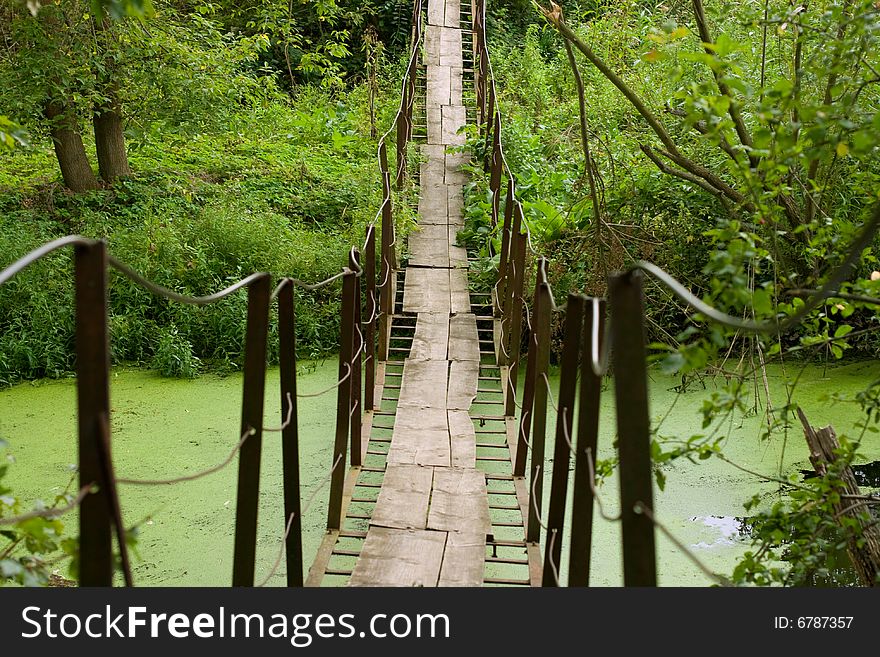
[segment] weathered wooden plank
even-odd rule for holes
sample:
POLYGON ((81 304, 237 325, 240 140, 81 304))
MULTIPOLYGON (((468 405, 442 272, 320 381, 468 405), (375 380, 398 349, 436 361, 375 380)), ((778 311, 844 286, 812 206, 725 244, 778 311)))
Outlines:
POLYGON ((404 530, 375 527, 370 529, 350 579, 349 586, 429 587, 437 586, 447 536, 445 532, 421 530, 404 530))
POLYGON ((423 60, 425 65, 429 67, 439 65, 441 48, 441 30, 436 26, 432 25, 428 25, 425 30, 424 39, 424 55, 423 60))
POLYGON ((485 567, 486 535, 463 532, 449 532, 447 538, 438 584, 441 587, 479 587, 483 585, 485 567))
POLYGON ((427 143, 430 145, 437 145, 442 144, 442 114, 440 106, 426 106, 427 135, 427 143))
POLYGON ((418 267, 441 268, 446 269, 450 267, 449 253, 448 246, 442 243, 433 242, 422 238, 417 238, 410 241, 409 248, 410 253, 408 262, 411 267, 418 267))
MULTIPOLYGON (((455 268, 462 268, 466 270, 469 266, 466 247, 456 245, 457 233, 462 230, 463 226, 449 224, 449 243, 448 252, 449 266, 455 268)), ((464 312, 470 312, 469 308, 464 312)))
POLYGON ((434 474, 427 525, 429 529, 486 536, 491 526, 489 513, 485 474, 476 469, 448 468, 439 467, 434 469, 434 474))
POLYGON ((409 265, 417 267, 449 267, 448 226, 437 224, 425 224, 415 229, 408 237, 409 265))
POLYGON ((466 468, 476 468, 476 436, 473 423, 467 411, 459 410, 448 410, 448 416, 451 451, 451 467, 466 468))
POLYGON ((429 190, 422 189, 418 207, 419 219, 419 225, 434 224, 446 225, 448 222, 448 191, 445 186, 441 188, 429 190))
POLYGON ((439 26, 431 25, 427 25, 424 34, 424 48, 423 57, 424 65, 428 67, 433 66, 439 66, 440 56, 442 46, 441 37, 442 31, 439 26))
POLYGON ((468 411, 477 395, 479 371, 479 362, 474 360, 463 360, 459 361, 451 361, 447 394, 447 409, 468 411))
POLYGON ((445 18, 446 0, 428 0, 428 5, 427 20, 429 25, 442 26, 445 24, 445 18))
POLYGON ((394 432, 403 432, 415 430, 448 432, 447 410, 443 408, 410 406, 404 405, 397 410, 393 429, 392 444, 394 440, 394 432))
POLYGON ((460 29, 443 27, 440 35, 441 43, 440 57, 439 62, 441 66, 458 67, 462 67, 462 34, 460 29))
POLYGON ((466 136, 457 132, 466 124, 466 114, 464 106, 443 106, 441 109, 441 143, 453 145, 463 145, 466 140, 466 136))
POLYGON ((463 193, 461 188, 457 186, 447 186, 447 215, 449 224, 463 226, 463 193))
POLYGON ((430 466, 448 466, 451 461, 451 455, 447 416, 445 408, 423 408, 415 406, 404 406, 398 408, 393 429, 391 442, 387 458, 387 464, 403 463, 430 466))
POLYGON ((444 179, 445 184, 462 186, 467 182, 468 178, 467 174, 461 170, 463 165, 467 164, 469 160, 468 156, 462 153, 449 153, 445 154, 444 179))
POLYGON ((425 529, 433 478, 433 468, 407 464, 387 464, 382 485, 370 522, 371 526, 405 529, 425 529))
POLYGON ((451 462, 451 454, 448 430, 428 430, 411 427, 407 428, 395 426, 394 433, 387 457, 387 464, 407 464, 448 467, 451 462))
POLYGON ((460 25, 460 14, 461 10, 460 5, 460 0, 446 0, 445 5, 445 26, 452 28, 458 28, 460 25))
POLYGON ((445 409, 447 394, 447 382, 449 370, 449 363, 445 360, 420 360, 406 359, 404 367, 400 394, 398 401, 398 409, 403 406, 429 407, 445 409))
POLYGON ((448 350, 448 360, 463 360, 480 361, 480 356, 475 314, 460 314, 450 317, 450 326, 448 350))
POLYGON ((448 66, 434 65, 427 66, 426 100, 427 106, 439 106, 451 104, 452 77, 452 68, 448 66))
POLYGON ((446 360, 449 326, 449 316, 445 314, 427 313, 420 313, 418 317, 414 336, 409 356, 409 360, 446 360))
MULTIPOLYGON (((463 314, 471 312, 471 308, 467 274, 467 270, 463 269, 449 269, 450 285, 450 300, 451 312, 463 314)), ((449 248, 447 245, 447 259, 449 259, 449 248)))
POLYGON ((450 295, 448 271, 441 269, 418 268, 412 267, 407 269, 405 279, 403 309, 405 313, 419 313, 426 312, 446 314, 450 313, 450 295))
MULTIPOLYGON (((453 66, 450 69, 450 105, 463 105, 463 69, 459 67, 453 66)), ((439 60, 439 53, 438 55, 438 62, 439 60)))
POLYGON ((433 188, 442 189, 446 182, 445 178, 446 174, 445 166, 442 165, 442 161, 432 157, 433 158, 420 164, 420 189, 433 188))

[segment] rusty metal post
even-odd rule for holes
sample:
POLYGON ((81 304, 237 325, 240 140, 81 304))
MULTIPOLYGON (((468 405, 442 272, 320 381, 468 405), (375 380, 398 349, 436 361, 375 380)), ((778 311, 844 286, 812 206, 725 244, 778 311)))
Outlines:
POLYGON ((650 445, 650 426, 645 348, 644 307, 641 272, 635 271, 612 276, 609 280, 609 293, 611 308, 611 336, 613 347, 615 392, 616 398, 624 576, 624 586, 656 586, 655 530, 651 518, 638 510, 641 506, 653 511, 653 490, 650 445))
POLYGON ((338 377, 341 382, 337 389, 337 407, 336 430, 333 455, 331 482, 327 526, 329 530, 340 529, 343 491, 345 478, 345 461, 349 430, 350 406, 352 382, 352 350, 354 338, 355 300, 357 279, 354 272, 349 272, 343 277, 339 364, 338 377))
POLYGON ((407 111, 409 87, 408 83, 403 86, 403 97, 401 103, 401 111, 398 116, 396 124, 397 130, 396 155, 396 180, 395 185, 398 190, 402 189, 406 173, 407 143, 407 111))
POLYGON ((601 355, 604 341, 605 313, 605 300, 591 300, 587 304, 585 321, 582 333, 581 380, 578 416, 578 422, 572 504, 571 535, 569 557, 569 586, 589 586, 592 540, 592 528, 594 501, 593 488, 595 484, 595 467, 598 439, 601 388, 602 378, 595 373, 592 363, 593 351, 601 355), (593 329, 594 322, 597 329, 596 341, 594 346, 593 329), (591 475, 590 461, 594 467, 591 475))
POLYGON ((375 386, 376 354, 376 319, 378 304, 376 285, 376 262, 375 227, 371 225, 367 228, 364 259, 364 276, 366 280, 365 301, 367 309, 367 320, 363 325, 365 345, 365 356, 364 365, 365 369, 364 386, 364 410, 374 410, 375 400, 374 390, 375 386))
POLYGON ((530 474, 530 499, 526 541, 538 543, 540 539, 540 517, 543 499, 543 486, 548 390, 549 383, 547 376, 549 367, 551 308, 551 293, 546 274, 546 259, 539 260, 537 274, 536 297, 539 301, 534 312, 533 323, 536 350, 534 388, 534 394, 532 408, 532 424, 530 474))
POLYGON ((525 260, 528 236, 515 230, 511 248, 514 253, 511 263, 512 276, 508 301, 510 310, 504 314, 509 314, 510 323, 509 337, 506 348, 509 355, 508 378, 505 406, 505 415, 513 417, 516 413, 516 397, 517 383, 521 353, 523 310, 524 306, 523 295, 525 272, 525 260))
POLYGON ((381 266, 380 312, 378 356, 380 361, 387 361, 390 335, 390 324, 393 311, 393 279, 394 265, 392 256, 393 246, 393 222, 390 193, 390 175, 387 171, 383 173, 384 198, 382 207, 381 266))
POLYGON ((547 538, 545 546, 542 586, 561 586, 559 581, 569 473, 570 454, 574 440, 574 411, 583 320, 586 297, 578 294, 570 294, 567 303, 564 341, 561 360, 560 384, 557 404, 558 408, 551 487, 547 520, 547 538))
MULTIPOLYGON (((485 129, 486 141, 484 148, 484 169, 492 175, 494 175, 493 167, 495 156, 495 147, 497 135, 494 126, 496 125, 495 118, 495 99, 494 86, 489 84, 487 80, 487 98, 486 121, 485 129)), ((497 216, 492 218, 497 219, 497 216)), ((493 224, 498 221, 493 221, 493 224)))
POLYGON ((89 245, 76 245, 75 250, 75 296, 79 482, 80 488, 97 484, 97 491, 84 496, 79 508, 79 538, 81 558, 79 580, 80 586, 112 586, 113 570, 112 529, 113 520, 108 483, 102 463, 102 436, 105 429, 109 433, 110 404, 109 399, 109 356, 107 278, 107 251, 104 242, 95 242, 89 245))
MULTIPOLYGON (((365 343, 362 323, 361 276, 356 276, 354 290, 354 311, 352 337, 352 370, 350 404, 351 411, 350 430, 351 454, 350 458, 352 466, 361 466, 362 452, 361 438, 363 409, 362 404, 362 355, 365 343)), ((356 248, 352 248, 349 257, 349 268, 356 272, 360 269, 360 254, 356 248)))
MULTIPOLYGON (((497 317, 501 317, 503 322, 505 318, 503 314, 504 306, 507 296, 509 261, 512 252, 511 248, 511 225, 513 217, 515 186, 514 178, 510 176, 508 180, 508 186, 502 230, 502 239, 497 282, 495 289, 493 313, 497 317)), ((504 350, 500 351, 498 364, 507 365, 504 350)))
POLYGON ((499 121, 493 134, 493 139, 490 156, 490 182, 489 186, 492 193, 492 200, 491 219, 493 228, 497 225, 498 221, 500 205, 499 199, 501 186, 502 166, 500 138, 500 121, 499 121))
POLYGON ((242 415, 239 437, 249 434, 239 450, 239 465, 237 491, 232 586, 253 586, 254 578, 260 473, 261 446, 267 361, 267 344, 271 288, 271 278, 269 274, 263 274, 252 282, 248 289, 248 305, 243 378, 242 415))
POLYGON ((288 587, 303 587, 303 567, 300 470, 297 395, 296 352, 294 288, 292 281, 288 279, 282 283, 278 296, 278 322, 282 433, 282 462, 285 527, 290 523, 285 545, 287 580, 288 587))

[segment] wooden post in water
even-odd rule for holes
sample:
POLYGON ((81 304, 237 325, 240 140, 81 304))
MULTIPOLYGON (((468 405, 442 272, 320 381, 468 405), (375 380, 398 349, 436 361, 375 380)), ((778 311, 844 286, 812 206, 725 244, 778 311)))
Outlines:
POLYGON ((554 450, 554 456, 547 525, 542 586, 560 586, 561 559, 569 474, 570 455, 574 440, 574 411, 583 320, 586 298, 578 294, 570 294, 567 303, 565 332, 561 363, 560 382, 557 406, 558 410, 554 450))
MULTIPOLYGON (((352 369, 350 399, 350 436, 351 452, 350 461, 352 466, 360 466, 362 459, 361 433, 362 429, 362 354, 365 342, 362 327, 361 276, 355 275, 352 337, 352 369)), ((353 271, 360 271, 360 254, 356 248, 352 248, 349 257, 349 268, 353 271)))
POLYGON ((595 484, 595 464, 597 451, 602 377, 595 372, 593 364, 594 356, 601 368, 601 357, 604 341, 605 319, 605 300, 590 299, 586 308, 586 318, 582 333, 581 378, 573 492, 568 586, 588 586, 591 566, 592 526, 594 501, 593 488, 595 484))
POLYGON ((537 280, 537 296, 539 302, 533 316, 533 326, 536 336, 536 360, 532 414, 532 426, 530 472, 530 500, 526 539, 530 542, 540 542, 540 518, 542 507, 547 407, 549 388, 548 371, 549 367, 551 308, 551 294, 546 272, 546 259, 542 257, 538 265, 537 280))
POLYGON ((624 577, 624 586, 656 586, 655 532, 652 520, 639 509, 646 508, 653 513, 653 491, 650 446, 650 421, 649 417, 644 324, 644 308, 641 272, 636 270, 612 276, 609 280, 609 293, 611 308, 611 336, 613 348, 615 391, 616 396, 624 577))
POLYGON ((248 286, 248 306, 243 379, 242 416, 238 439, 249 433, 240 449, 237 491, 232 586, 253 586, 254 580, 262 434, 265 389, 267 342, 271 288, 270 274, 263 274, 248 286))
POLYGON ((87 245, 78 244, 75 248, 75 300, 79 483, 80 489, 87 486, 97 486, 97 490, 86 495, 79 506, 79 546, 82 557, 80 561, 79 582, 81 586, 112 586, 113 570, 112 531, 113 516, 109 497, 110 482, 106 481, 101 457, 103 432, 109 433, 110 406, 109 401, 109 355, 107 281, 107 244, 97 241, 87 245))
POLYGON ((336 429, 333 456, 327 526, 329 530, 340 529, 343 491, 345 478, 345 461, 349 430, 350 408, 353 369, 351 365, 354 334, 355 308, 355 298, 357 281, 355 272, 349 270, 343 278, 339 365, 338 372, 338 380, 342 381, 337 387, 337 408, 336 429))
POLYGON ((376 343, 376 319, 378 307, 376 284, 376 262, 375 227, 371 225, 367 228, 364 259, 364 274, 366 286, 365 297, 367 321, 363 325, 365 345, 365 357, 364 364, 365 368, 364 387, 364 409, 368 411, 374 409, 375 401, 376 343))
POLYGON ((288 587, 303 587, 303 575, 301 497, 297 396, 294 287, 292 281, 288 279, 283 281, 278 293, 278 315, 279 351, 282 431, 282 461, 285 527, 287 531, 285 544, 287 583, 288 587))

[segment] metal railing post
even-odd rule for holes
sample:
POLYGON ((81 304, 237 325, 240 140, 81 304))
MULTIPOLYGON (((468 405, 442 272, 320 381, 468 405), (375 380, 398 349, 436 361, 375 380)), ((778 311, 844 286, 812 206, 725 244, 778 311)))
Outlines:
MULTIPOLYGON (((365 343, 362 327, 361 277, 355 276, 352 338, 352 368, 350 402, 350 412, 351 416, 350 425, 350 461, 352 466, 360 466, 362 459, 361 433, 362 429, 362 415, 363 411, 361 398, 362 394, 362 350, 365 343)), ((357 249, 352 248, 349 257, 349 268, 356 272, 360 269, 360 255, 357 249)))
POLYGON ((110 486, 102 466, 103 434, 109 435, 110 404, 109 399, 109 349, 107 283, 107 250, 104 242, 95 242, 89 245, 76 245, 75 250, 75 296, 79 482, 80 488, 97 484, 97 491, 84 496, 79 508, 79 536, 80 552, 83 556, 80 563, 79 582, 81 586, 111 586, 113 577, 112 527, 113 520, 110 499, 110 486))
POLYGON ((253 586, 255 565, 257 522, 259 499, 260 468, 265 386, 267 345, 271 283, 270 274, 263 274, 248 286, 248 305, 243 378, 242 415, 239 437, 249 434, 239 450, 239 464, 237 489, 232 586, 253 586))
POLYGON ((506 348, 509 355, 508 376, 505 405, 505 415, 513 417, 516 413, 516 398, 517 382, 520 365, 524 303, 523 299, 525 272, 525 261, 527 245, 527 235, 518 233, 518 223, 515 219, 511 248, 515 256, 511 260, 511 272, 512 276, 508 301, 510 310, 506 313, 509 317, 510 327, 506 348))
MULTIPOLYGON (((508 186, 502 230, 502 240, 497 283, 495 291, 493 312, 496 317, 501 317, 504 323, 505 304, 507 297, 509 262, 512 254, 511 243, 511 225, 513 218, 515 187, 514 179, 511 175, 508 180, 508 186)), ((503 365, 507 365, 504 350, 500 350, 499 363, 503 365)))
POLYGON ((641 272, 634 271, 613 276, 609 280, 609 297, 611 308, 611 336, 613 348, 615 391, 616 399, 624 575, 624 586, 656 586, 655 532, 652 520, 645 514, 640 512, 641 507, 653 511, 653 490, 650 445, 650 426, 645 348, 644 307, 641 272))
POLYGON ((546 524, 547 537, 544 556, 543 586, 560 586, 559 578, 569 475, 570 451, 574 441, 574 411, 583 320, 586 298, 578 294, 570 294, 567 303, 564 341, 561 362, 560 381, 557 405, 558 409, 549 507, 546 524))
POLYGON ((352 371, 352 351, 354 335, 356 280, 355 272, 349 271, 343 278, 339 365, 338 370, 338 378, 341 382, 337 389, 337 408, 336 429, 333 456, 330 493, 328 508, 327 528, 331 530, 340 529, 342 520, 341 516, 343 492, 345 477, 345 462, 349 430, 352 371))
POLYGON ((526 541, 538 543, 540 539, 540 517, 543 499, 543 486, 548 390, 547 376, 549 367, 551 309, 551 293, 546 274, 546 259, 542 258, 538 264, 536 294, 538 302, 533 318, 534 342, 536 353, 534 376, 534 395, 532 407, 532 425, 530 471, 530 501, 526 537, 526 541))
POLYGON ((286 540, 285 544, 287 583, 288 587, 303 587, 303 566, 300 469, 297 396, 294 284, 288 279, 282 283, 278 296, 278 319, 282 436, 282 466, 286 540))
POLYGON ((378 308, 376 270, 376 262, 375 227, 371 225, 367 228, 364 258, 364 274, 366 281, 365 300, 367 308, 367 320, 363 326, 365 345, 364 410, 374 409, 375 401, 376 343, 376 319, 378 308))
POLYGON ((586 319, 582 333, 581 382, 578 415, 578 422, 572 504, 572 513, 568 586, 588 586, 591 566, 592 532, 596 459, 600 411, 601 379, 594 371, 592 361, 593 351, 601 355, 605 338, 605 300, 590 299, 586 308, 586 319), (593 324, 597 325, 597 334, 595 343, 593 336, 593 324))

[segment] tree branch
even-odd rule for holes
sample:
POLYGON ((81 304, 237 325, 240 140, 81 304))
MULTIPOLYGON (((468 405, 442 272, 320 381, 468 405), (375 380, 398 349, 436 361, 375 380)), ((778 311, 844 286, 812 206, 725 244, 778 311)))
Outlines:
MULTIPOLYGON (((713 74, 720 92, 731 99, 729 107, 729 113, 734 124, 737 135, 742 145, 749 149, 748 157, 753 168, 757 165, 757 159, 752 152, 752 139, 739 110, 738 105, 730 89, 722 80, 719 72, 713 69, 713 74)), ((694 13, 700 37, 706 52, 711 55, 713 51, 710 46, 713 42, 708 28, 702 0, 693 0, 694 13)))

